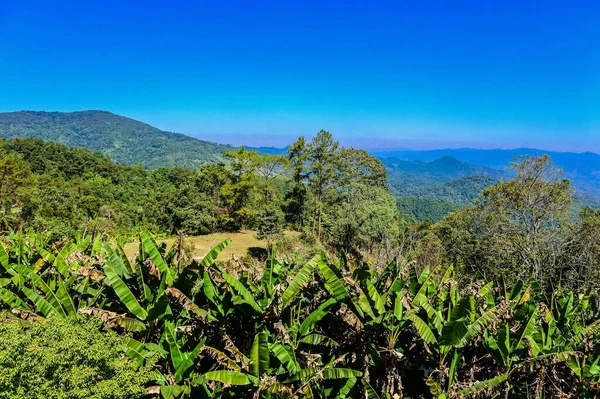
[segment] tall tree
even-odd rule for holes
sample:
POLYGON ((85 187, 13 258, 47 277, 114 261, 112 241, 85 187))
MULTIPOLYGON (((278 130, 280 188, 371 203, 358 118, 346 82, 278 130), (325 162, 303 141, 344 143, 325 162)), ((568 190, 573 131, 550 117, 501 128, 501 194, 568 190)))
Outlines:
POLYGON ((315 213, 313 221, 313 230, 319 239, 321 239, 322 233, 322 225, 324 210, 327 201, 333 199, 330 197, 334 192, 334 188, 339 176, 340 148, 339 144, 328 131, 321 130, 312 140, 308 146, 308 173, 310 186, 314 194, 315 202, 315 213))
POLYGON ((304 137, 299 137, 297 141, 292 144, 289 148, 287 154, 292 177, 293 185, 291 189, 287 194, 285 198, 285 205, 286 221, 294 225, 299 228, 302 228, 304 224, 304 218, 306 211, 307 196, 308 194, 305 182, 307 175, 307 166, 308 150, 306 141, 304 137))
POLYGON ((264 203, 266 204, 270 204, 273 198, 272 198, 275 192, 273 185, 274 181, 283 175, 289 163, 287 158, 285 156, 269 154, 257 154, 255 164, 255 169, 260 179, 260 184, 263 195, 264 203))
POLYGON ((342 184, 347 185, 355 183, 379 187, 387 187, 387 170, 380 160, 372 156, 365 150, 350 148, 341 148, 340 155, 341 162, 339 163, 342 180, 342 184))
POLYGON ((228 151, 224 154, 230 165, 229 169, 232 175, 232 179, 221 187, 221 193, 226 200, 227 206, 227 212, 221 217, 226 219, 222 224, 227 229, 235 230, 239 229, 249 222, 253 217, 254 213, 249 207, 251 199, 257 188, 259 177, 256 172, 256 168, 258 153, 251 151, 247 151, 244 147, 240 147, 237 151, 228 151))

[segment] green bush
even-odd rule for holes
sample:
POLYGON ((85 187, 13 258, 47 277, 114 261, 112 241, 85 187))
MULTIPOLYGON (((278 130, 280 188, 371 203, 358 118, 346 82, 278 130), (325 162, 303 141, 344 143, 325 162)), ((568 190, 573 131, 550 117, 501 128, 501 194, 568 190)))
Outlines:
POLYGON ((148 369, 139 367, 124 354, 124 339, 112 332, 106 333, 99 330, 100 322, 96 320, 81 320, 77 319, 59 320, 50 319, 43 323, 29 323, 14 319, 7 315, 0 315, 0 398, 21 399, 31 398, 62 399, 84 399, 141 398, 145 396, 144 385, 148 382, 150 374, 148 369))

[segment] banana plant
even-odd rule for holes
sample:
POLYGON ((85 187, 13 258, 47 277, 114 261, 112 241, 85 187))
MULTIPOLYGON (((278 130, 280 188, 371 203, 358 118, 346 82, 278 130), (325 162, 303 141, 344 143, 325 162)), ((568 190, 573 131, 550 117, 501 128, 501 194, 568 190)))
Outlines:
POLYGON ((443 399, 503 394, 510 397, 525 397, 533 392, 539 397, 559 397, 567 392, 580 398, 598 397, 600 384, 600 327, 597 304, 591 292, 543 292, 534 279, 506 288, 480 281, 458 286, 452 267, 425 268, 419 272, 409 264, 394 261, 379 271, 370 262, 349 261, 343 253, 334 261, 322 252, 302 264, 278 260, 272 247, 261 273, 235 273, 215 260, 230 241, 226 239, 199 260, 182 259, 183 240, 169 250, 145 232, 139 234, 140 249, 135 259, 127 258, 122 238, 104 242, 100 237, 83 236, 51 246, 46 236, 25 232, 6 236, 0 246, 0 301, 22 317, 31 319, 51 317, 64 318, 80 313, 103 318, 106 327, 128 332, 126 354, 139 364, 154 363, 156 383, 147 393, 168 398, 220 397, 315 398, 432 396, 443 399))
POLYGON ((106 261, 103 267, 103 271, 106 276, 106 281, 114 293, 115 298, 107 298, 106 305, 109 310, 114 309, 125 314, 119 324, 124 328, 135 331, 142 331, 148 328, 155 329, 159 327, 158 322, 172 315, 173 307, 177 305, 190 317, 198 318, 204 322, 210 322, 216 320, 213 315, 196 304, 194 289, 188 290, 190 281, 195 277, 194 269, 204 267, 212 264, 218 255, 228 244, 228 239, 210 251, 199 264, 193 264, 184 268, 176 261, 171 253, 165 255, 164 249, 157 244, 147 232, 140 232, 140 250, 135 261, 130 263, 121 244, 117 243, 113 245, 107 243, 103 244, 103 251, 106 261))
POLYGON ((60 318, 64 318, 75 315, 80 307, 86 304, 85 300, 86 296, 93 296, 96 291, 90 288, 84 289, 80 287, 82 278, 77 273, 73 273, 71 267, 65 260, 72 248, 66 244, 55 257, 42 247, 43 239, 30 235, 31 240, 28 241, 29 250, 23 251, 25 239, 18 237, 15 243, 16 256, 10 256, 3 245, 0 245, 0 264, 6 277, 0 280, 0 300, 10 306, 14 313, 26 318, 43 318, 51 316, 60 318), (73 296, 77 293, 76 287, 80 288, 81 295, 73 296), (30 246, 35 242, 36 248, 30 246), (23 255, 27 252, 27 256, 23 255))

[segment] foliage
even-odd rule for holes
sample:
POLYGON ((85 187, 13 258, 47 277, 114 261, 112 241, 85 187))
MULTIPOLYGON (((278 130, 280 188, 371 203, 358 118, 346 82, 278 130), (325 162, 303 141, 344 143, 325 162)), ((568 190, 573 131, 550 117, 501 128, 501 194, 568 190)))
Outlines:
POLYGON ((154 384, 147 389, 166 398, 199 397, 257 397, 286 398, 303 395, 318 398, 357 397, 385 392, 392 396, 453 398, 467 395, 523 397, 532 390, 545 397, 597 397, 600 380, 598 343, 600 328, 596 303, 592 293, 567 291, 543 292, 535 278, 506 288, 478 280, 461 288, 452 266, 418 269, 400 259, 378 270, 361 261, 350 262, 343 253, 336 261, 322 252, 306 262, 296 263, 280 260, 271 252, 262 270, 245 272, 214 263, 217 256, 230 242, 222 242, 200 260, 185 260, 181 255, 183 241, 168 250, 146 233, 140 234, 140 252, 134 261, 125 257, 120 244, 85 239, 47 251, 43 235, 9 236, 0 253, 0 263, 5 272, 1 298, 16 315, 29 320, 68 320, 73 312, 101 317, 104 328, 128 334, 127 355, 141 366, 153 368, 154 384))
MULTIPOLYGON (((216 231, 259 230, 260 237, 276 235, 285 228, 299 230, 309 226, 321 242, 336 245, 340 241, 334 239, 334 222, 340 213, 346 211, 359 212, 363 225, 372 203, 381 201, 373 196, 355 196, 358 187, 373 187, 384 202, 390 197, 385 184, 385 170, 379 161, 363 151, 338 147, 329 134, 329 144, 306 143, 300 140, 291 150, 289 159, 283 156, 263 154, 241 148, 224 153, 226 163, 205 165, 196 170, 180 168, 160 168, 151 172, 138 166, 117 165, 105 156, 78 148, 71 149, 61 145, 36 139, 17 139, 0 142, 0 198, 3 202, 1 229, 6 231, 32 227, 38 231, 48 231, 58 240, 87 232, 132 235, 142 230, 174 235, 182 232, 189 235, 208 234, 216 231)), ((371 241, 379 238, 380 231, 372 234, 363 226, 361 233, 371 241)))
POLYGON ((442 158, 458 159, 458 162, 447 162, 447 166, 458 165, 462 164, 486 168, 496 173, 504 168, 517 157, 527 154, 534 157, 539 157, 546 154, 550 156, 559 167, 565 171, 565 176, 571 180, 579 193, 589 196, 600 198, 600 177, 597 172, 600 168, 600 154, 592 152, 575 153, 540 150, 528 148, 504 149, 479 149, 462 148, 458 149, 426 150, 379 150, 375 153, 385 161, 388 159, 392 160, 415 161, 416 164, 431 163, 442 158))
MULTIPOLYGON (((366 151, 341 147, 329 132, 321 130, 309 143, 301 136, 288 150, 288 157, 293 173, 293 185, 287 196, 287 203, 284 207, 288 212, 287 220, 295 222, 296 229, 310 228, 317 240, 331 243, 340 248, 347 247, 347 239, 339 236, 356 235, 355 229, 339 219, 341 214, 348 218, 348 212, 361 212, 372 208, 373 196, 355 195, 360 190, 356 187, 370 187, 383 197, 381 201, 385 202, 389 198, 387 184, 387 172, 381 161, 369 155, 366 151), (358 203, 364 199, 365 203, 358 203)), ((367 215, 360 213, 359 217, 364 219, 367 215)), ((372 235, 371 239, 380 238, 372 235)))
POLYGON ((282 234, 284 226, 284 213, 276 209, 270 208, 265 208, 263 212, 258 215, 258 228, 257 237, 260 239, 264 239, 270 242, 275 237, 282 234))
POLYGON ((422 197, 398 197, 396 202, 399 213, 405 218, 420 221, 438 221, 442 219, 447 215, 458 208, 459 206, 449 201, 440 198, 422 197))
POLYGON ((371 186, 359 183, 353 183, 347 186, 347 197, 334 209, 331 225, 330 240, 338 247, 349 253, 353 253, 358 256, 363 250, 372 249, 377 245, 384 245, 391 246, 398 235, 398 229, 394 222, 397 218, 397 214, 394 197, 384 187, 371 186))
MULTIPOLYGON (((21 320, 50 326, 68 323, 79 314, 101 319, 102 328, 127 337, 125 352, 152 381, 147 392, 167 398, 226 397, 312 398, 377 397, 381 392, 393 397, 523 397, 535 392, 538 397, 597 397, 600 380, 598 342, 600 328, 597 293, 600 217, 597 211, 584 208, 578 221, 572 218, 572 189, 547 157, 526 158, 514 164, 515 178, 488 188, 469 206, 456 210, 439 222, 411 222, 398 217, 397 204, 387 185, 386 166, 365 152, 340 146, 327 131, 321 131, 310 141, 301 138, 289 148, 287 157, 250 151, 243 147, 224 153, 225 163, 205 165, 198 169, 165 168, 149 171, 139 166, 117 165, 101 154, 32 139, 1 141, 0 193, 3 197, 3 231, 0 241, 0 302, 21 320), (215 261, 230 241, 220 243, 201 258, 191 258, 185 235, 245 228, 254 228, 269 244, 261 266, 234 260, 224 265, 215 261), (283 241, 275 238, 286 228, 298 230, 311 247, 289 259, 278 258, 274 247, 283 241), (137 237, 139 251, 130 259, 123 250, 126 239, 117 232, 137 237), (154 233, 180 233, 170 249, 154 233)), ((469 184, 453 187, 466 198, 474 192, 469 184)), ((449 158, 440 163, 461 169, 465 166, 449 158)), ((48 383, 53 387, 64 374, 48 383)), ((469 179, 475 188, 479 179, 469 179)))
POLYGON ((497 170, 466 163, 451 157, 446 156, 431 162, 406 161, 395 158, 383 158, 382 162, 388 170, 388 179, 391 190, 398 198, 399 211, 403 216, 419 220, 427 220, 438 221, 453 210, 470 202, 479 196, 484 189, 498 183, 500 179, 510 177, 507 173, 497 170))
POLYGON ((513 166, 516 172, 516 177, 509 181, 500 183, 485 190, 481 199, 471 206, 452 214, 436 228, 444 242, 453 263, 464 263, 470 270, 478 272, 498 282, 502 276, 509 284, 533 275, 544 287, 554 285, 561 273, 561 257, 572 237, 571 212, 573 193, 569 180, 561 177, 561 171, 555 168, 547 155, 539 158, 525 158, 513 166))
POLYGON ((0 398, 47 398, 124 399, 143 398, 146 394, 145 386, 150 380, 150 368, 139 366, 125 356, 126 339, 114 333, 100 332, 98 320, 80 320, 73 318, 62 320, 55 318, 49 319, 43 323, 36 322, 28 323, 2 314, 0 321, 0 398))
POLYGON ((398 198, 397 203, 400 214, 407 218, 422 221, 427 220, 438 221, 451 212, 471 202, 480 196, 485 189, 498 183, 496 179, 483 175, 475 175, 457 178, 439 183, 437 177, 426 176, 418 177, 418 175, 410 174, 403 175, 396 172, 389 172, 389 183, 392 191, 398 198))

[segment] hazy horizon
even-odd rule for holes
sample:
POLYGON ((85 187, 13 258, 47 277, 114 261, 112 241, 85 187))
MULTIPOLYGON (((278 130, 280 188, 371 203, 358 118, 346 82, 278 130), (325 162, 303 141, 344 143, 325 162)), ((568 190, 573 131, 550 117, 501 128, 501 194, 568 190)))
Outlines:
POLYGON ((342 7, 331 1, 309 4, 302 2, 226 2, 218 5, 183 2, 174 7, 160 1, 148 1, 142 5, 111 0, 100 3, 56 1, 3 2, 0 6, 0 92, 10 94, 0 97, 0 112, 24 109, 68 111, 98 108, 136 119, 160 128, 216 142, 281 147, 300 135, 310 136, 325 128, 344 144, 370 149, 393 147, 420 149, 469 147, 478 148, 510 148, 531 147, 555 151, 600 152, 600 53, 593 50, 600 35, 600 5, 587 1, 574 8, 555 3, 484 4, 479 2, 413 4, 349 2, 342 7))

